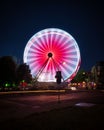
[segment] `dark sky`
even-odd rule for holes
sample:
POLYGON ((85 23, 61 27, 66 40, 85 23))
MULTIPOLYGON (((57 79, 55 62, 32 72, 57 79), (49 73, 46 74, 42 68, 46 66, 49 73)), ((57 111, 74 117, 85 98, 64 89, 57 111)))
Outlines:
POLYGON ((72 35, 74 37, 78 44, 80 49, 81 55, 81 61, 82 59, 81 68, 82 68, 86 70, 90 70, 91 68, 97 61, 104 60, 104 12, 103 14, 104 10, 103 4, 100 0, 98 1, 85 1, 81 2, 77 0, 72 2, 70 0, 66 1, 67 0, 59 1, 54 1, 49 0, 48 2, 44 0, 39 1, 33 1, 31 0, 27 1, 17 0, 19 1, 14 0, 14 2, 8 0, 8 3, 7 1, 3 1, 0 5, 0 56, 9 55, 11 55, 17 57, 18 62, 22 62, 23 60, 23 52, 26 45, 28 41, 34 34, 43 29, 48 28, 53 28, 53 27, 62 29, 66 31, 72 35))

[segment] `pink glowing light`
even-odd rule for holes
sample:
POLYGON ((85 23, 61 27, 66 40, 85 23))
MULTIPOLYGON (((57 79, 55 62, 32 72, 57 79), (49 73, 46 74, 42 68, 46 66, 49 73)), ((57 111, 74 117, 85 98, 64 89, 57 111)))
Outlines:
POLYGON ((48 28, 50 29, 45 29, 37 33, 31 37, 26 46, 24 52, 24 62, 28 64, 30 68, 32 76, 35 77, 44 64, 48 58, 49 58, 49 59, 46 65, 39 77, 38 80, 38 81, 45 82, 54 82, 56 81, 55 76, 57 69, 59 69, 62 73, 63 79, 68 81, 72 80, 75 76, 80 66, 80 53, 79 48, 76 41, 75 40, 70 34, 60 29, 52 28, 48 28), (50 53, 53 55, 50 58, 48 56, 49 52, 50 53), (57 67, 58 65, 58 68, 57 67))

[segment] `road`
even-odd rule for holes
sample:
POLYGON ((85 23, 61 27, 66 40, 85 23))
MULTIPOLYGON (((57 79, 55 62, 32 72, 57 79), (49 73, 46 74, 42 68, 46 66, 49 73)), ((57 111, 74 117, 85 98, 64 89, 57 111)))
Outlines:
POLYGON ((18 118, 22 118, 26 116, 28 116, 34 113, 48 111, 54 109, 59 109, 63 107, 67 107, 74 106, 79 103, 90 103, 94 105, 97 105, 104 104, 104 91, 96 90, 88 90, 84 91, 72 91, 66 92, 64 91, 60 93, 55 92, 41 93, 37 93, 27 94, 29 93, 23 94, 24 93, 18 94, 14 93, 5 95, 1 94, 0 97, 0 121, 4 121, 9 119, 18 118))

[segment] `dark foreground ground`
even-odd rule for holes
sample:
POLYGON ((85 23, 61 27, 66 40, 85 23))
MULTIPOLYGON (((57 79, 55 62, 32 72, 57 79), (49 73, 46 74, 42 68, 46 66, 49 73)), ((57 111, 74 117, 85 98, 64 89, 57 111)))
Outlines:
MULTIPOLYGON (((61 107, 54 107, 54 109, 47 109, 47 111, 35 112, 30 113, 32 114, 28 114, 25 116, 20 117, 22 118, 14 117, 6 118, 2 120, 1 118, 0 121, 0 130, 8 130, 6 129, 15 130, 104 130, 104 91, 100 92, 94 91, 88 92, 87 90, 86 92, 82 92, 72 93, 68 94, 68 96, 73 96, 73 98, 67 100, 66 102, 64 101, 63 101, 57 105, 61 107), (86 102, 90 104, 91 102, 91 106, 77 106, 76 104, 80 102, 86 102), (75 99, 74 96, 78 97, 79 98, 75 99), (82 95, 80 97, 77 95, 82 95), (67 105, 64 104, 66 103, 67 105)), ((4 108, 5 107, 1 104, 5 105, 1 102, 5 99, 8 99, 8 103, 13 97, 9 97, 5 98, 2 97, 1 99, 0 110, 4 108)), ((6 107, 7 105, 7 109, 10 109, 10 104, 8 105, 5 104, 6 107)), ((52 102, 53 106, 55 103, 56 102, 52 102)), ((26 113, 25 107, 21 107, 25 109, 24 110, 26 113)), ((12 103, 11 107, 14 107, 12 103)), ((17 111, 11 111, 14 113, 17 111)), ((29 95, 27 96, 31 97, 31 95, 29 95)), ((14 101, 18 101, 18 99, 17 99, 14 101)), ((1 116, 3 114, 2 112, 1 116)), ((47 97, 48 99, 48 94, 47 97)), ((20 95, 19 98, 21 97, 20 95)), ((8 113, 7 116, 9 115, 8 113)))

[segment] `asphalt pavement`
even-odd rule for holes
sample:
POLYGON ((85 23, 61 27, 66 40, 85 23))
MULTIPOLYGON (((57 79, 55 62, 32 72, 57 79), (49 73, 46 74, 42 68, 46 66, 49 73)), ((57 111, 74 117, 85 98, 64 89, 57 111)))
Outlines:
POLYGON ((30 115, 35 113, 39 113, 52 110, 54 109, 58 109, 72 106, 81 107, 91 107, 90 104, 97 105, 104 104, 104 91, 102 90, 86 90, 68 91, 68 92, 61 90, 63 91, 52 91, 32 92, 28 91, 18 92, 12 92, 0 93, 0 121, 4 121, 10 119, 16 119, 23 118, 30 115), (86 105, 88 104, 89 106, 86 105))

